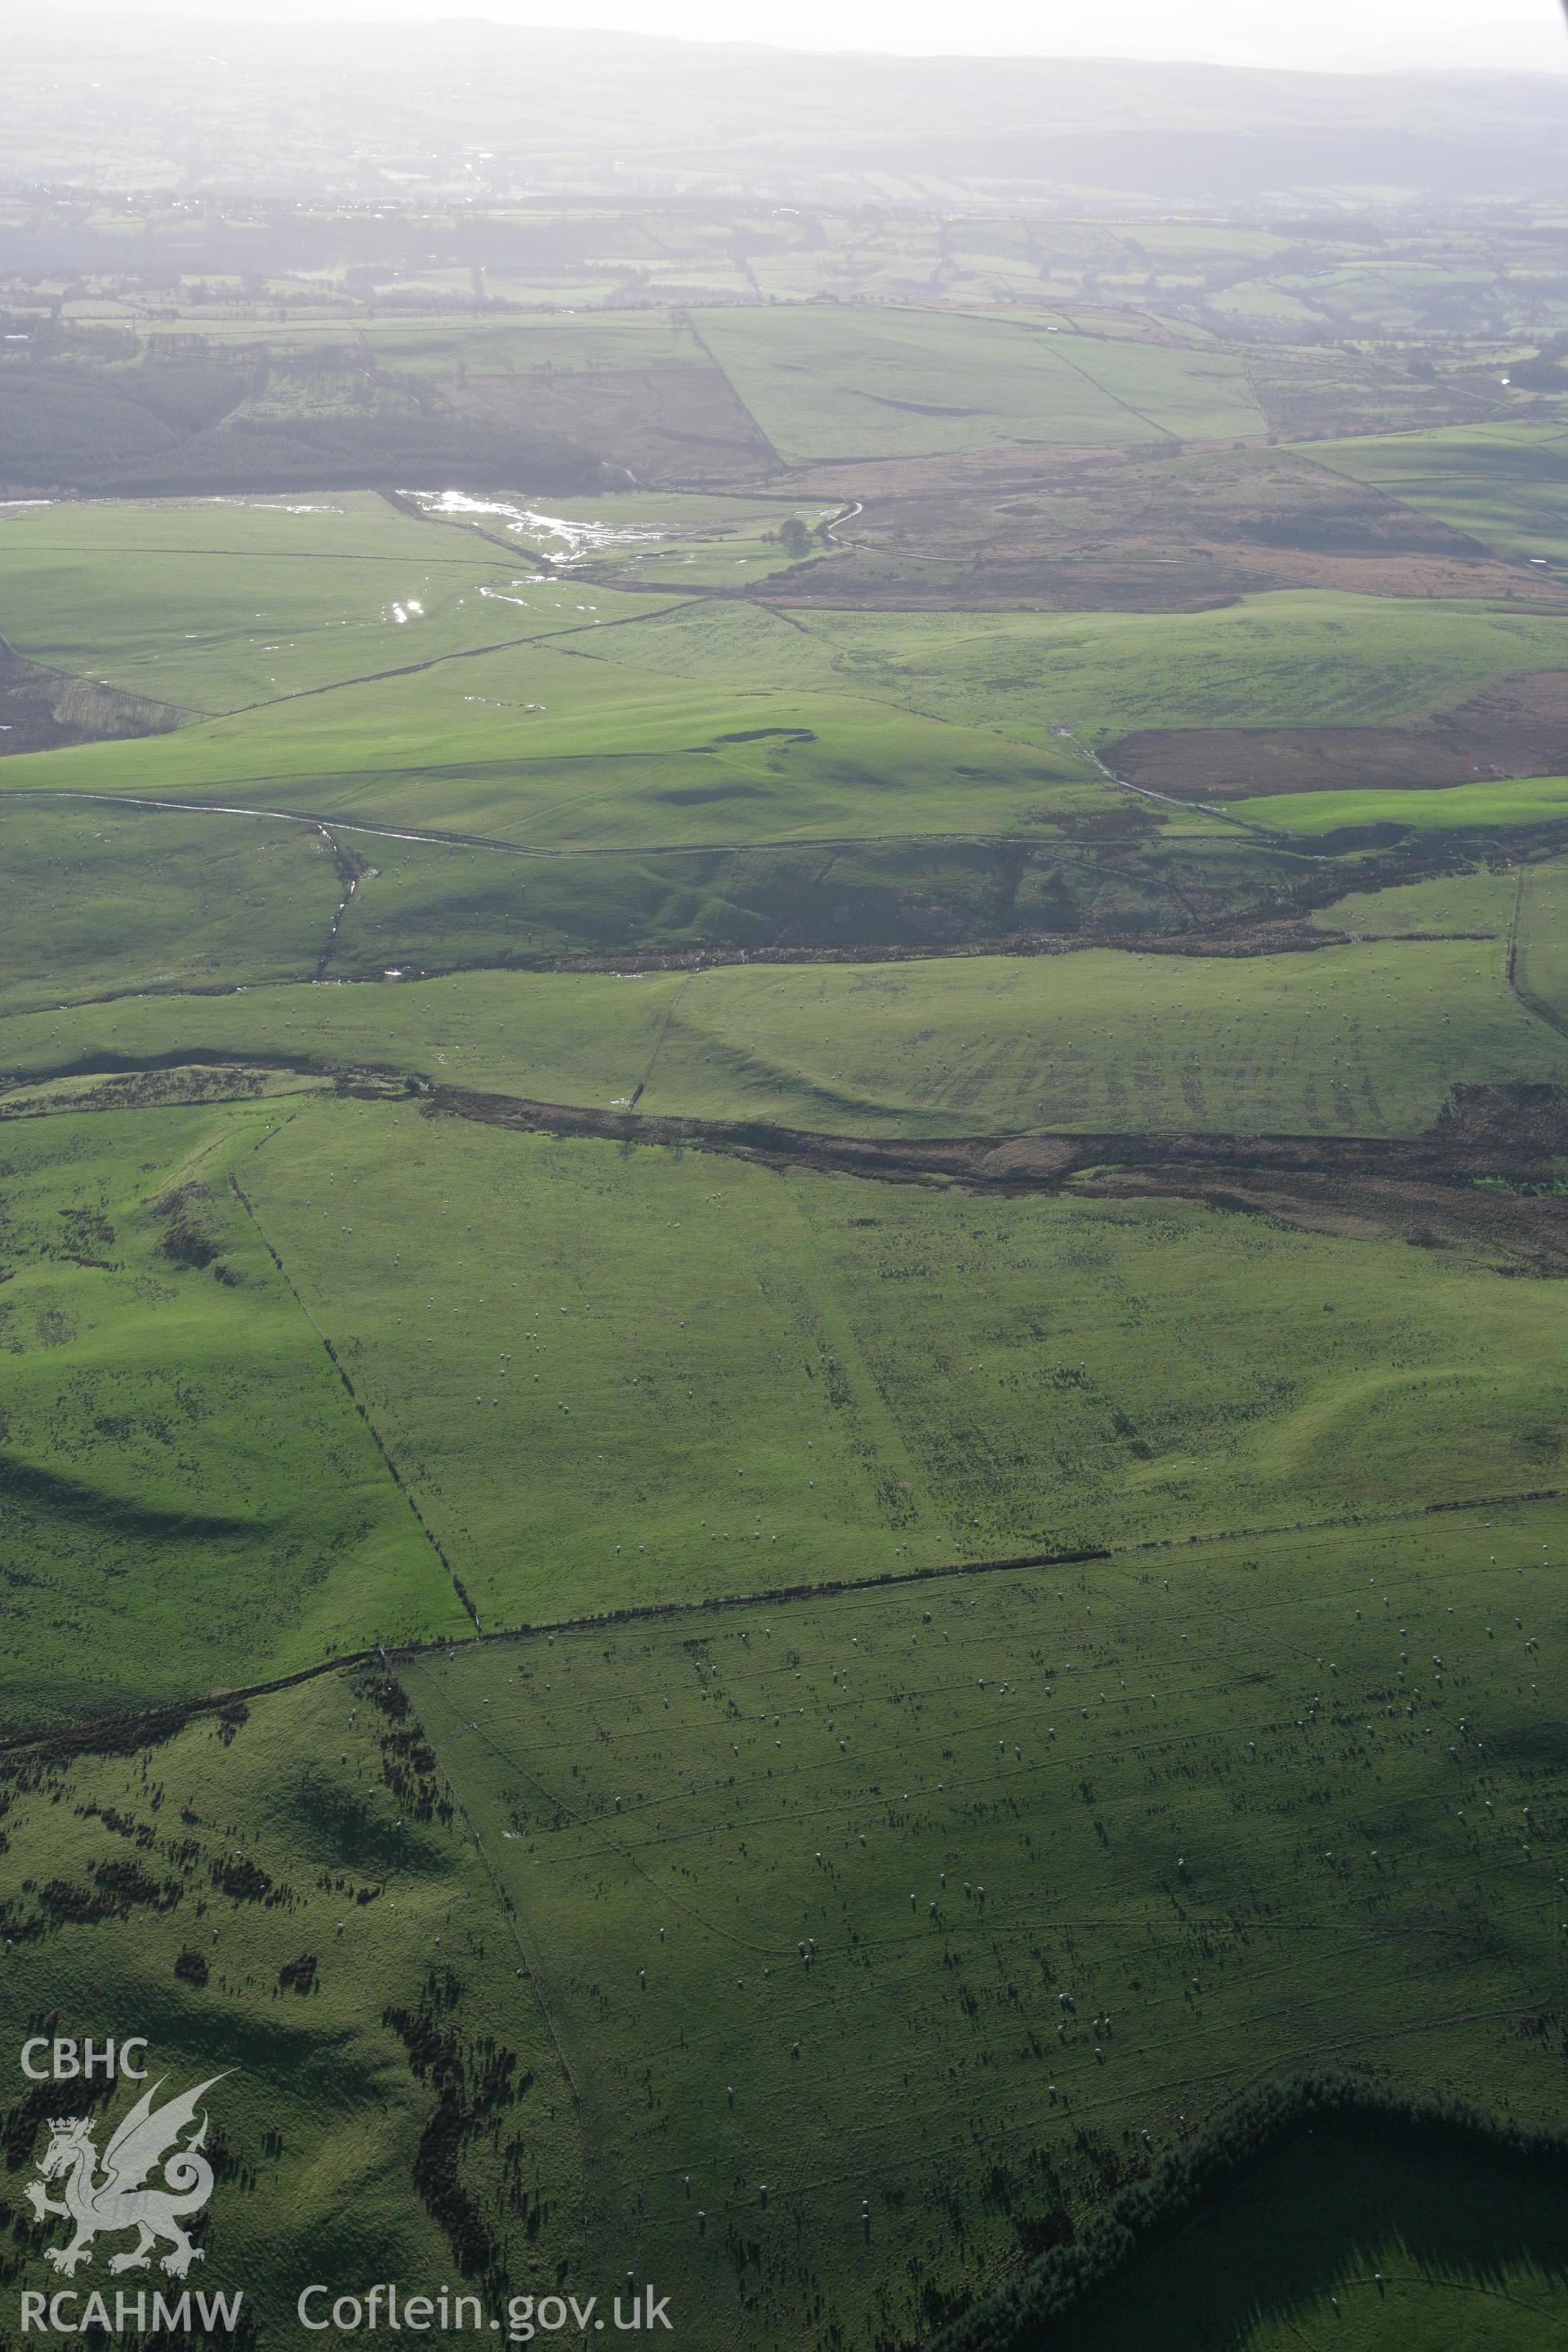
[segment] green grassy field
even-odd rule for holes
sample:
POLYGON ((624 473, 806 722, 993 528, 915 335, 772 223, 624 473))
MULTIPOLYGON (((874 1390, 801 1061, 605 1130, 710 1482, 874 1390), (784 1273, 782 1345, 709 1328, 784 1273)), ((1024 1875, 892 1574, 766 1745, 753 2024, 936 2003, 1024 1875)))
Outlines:
POLYGON ((1558 1510, 1538 1507, 1383 1530, 1372 1553, 1364 1530, 1151 1552, 1069 1570, 975 1578, 474 1649, 406 1670, 406 1686, 458 1793, 489 1834, 521 1923, 561 1994, 555 2018, 578 2070, 597 2227, 637 2197, 647 2266, 681 2272, 686 2330, 700 2343, 788 2344, 836 2322, 847 2342, 921 2340, 959 2299, 1016 2265, 1031 2230, 1084 2204, 1260 2075, 1312 2062, 1370 2063, 1394 2085, 1457 2085, 1528 2117, 1559 2112, 1558 2051, 1530 2025, 1561 1996, 1558 1748, 1549 1698, 1558 1510))
POLYGON ((1557 1289, 1400 1243, 1301 1234, 1179 1202, 989 1199, 759 1169, 711 1157, 503 1133, 392 1105, 308 1103, 240 1171, 260 1224, 430 1524, 489 1628, 651 1601, 939 1562, 1323 1518, 1362 1507, 1360 1497, 1417 1506, 1549 1483, 1562 1467, 1563 1312, 1557 1289), (1208 1302, 1201 1348, 1185 1312, 1194 1291, 1208 1302))
POLYGON ((1006 830, 1106 805, 1110 790, 1066 750, 1006 742, 981 726, 949 725, 846 694, 792 693, 735 683, 699 685, 583 659, 553 645, 524 645, 245 711, 143 742, 87 744, 8 761, 4 787, 61 789, 290 809, 368 824, 470 834, 537 846, 631 845, 1006 830))
POLYGON ((1100 742, 1145 728, 1394 725, 1447 709, 1495 677, 1563 667, 1568 635, 1563 617, 1456 602, 1384 599, 1304 589, 1247 598, 1217 611, 1194 613, 762 614, 731 605, 679 604, 632 631, 614 631, 584 648, 605 663, 713 681, 743 674, 774 687, 811 683, 878 699, 963 727, 983 725, 1037 742, 1059 725, 1100 742))
POLYGON ((702 339, 783 458, 794 462, 1038 444, 1121 446, 1188 436, 1227 436, 1262 432, 1263 421, 1233 355, 1107 342, 999 314, 780 307, 770 310, 706 310, 696 317, 702 339))
POLYGON ((316 830, 295 824, 126 810, 0 793, 0 875, 8 917, 0 935, 0 1011, 19 1010, 150 988, 218 986, 247 981, 310 978, 325 949, 343 887, 326 843, 316 830), (58 920, 62 898, 72 908, 68 926, 58 920))
POLYGON ((539 574, 531 548, 520 545, 515 558, 475 537, 420 523, 370 493, 325 499, 154 501, 128 508, 105 501, 14 509, 0 528, 5 567, 0 629, 21 653, 201 714, 243 709, 484 646, 577 630, 642 613, 647 602, 539 574))
MULTIPOLYGON (((1376 890, 1347 893, 1313 917, 1319 926, 1346 930, 1358 937, 1386 937, 1422 932, 1463 932, 1488 939, 1505 938, 1512 923, 1518 878, 1506 872, 1483 869, 1376 890)), ((1544 869, 1542 878, 1560 870, 1553 866, 1544 869)))
POLYGON ((200 1052, 331 1069, 362 1066, 446 1085, 609 1109, 724 1119, 752 1118, 830 1134, 938 1137, 1064 1130, 1413 1134, 1431 1124, 1453 1084, 1568 1078, 1568 1044, 1510 990, 1502 940, 1390 938, 1293 955, 1216 961, 1094 949, 1044 958, 980 957, 892 964, 723 967, 690 973, 467 973, 447 979, 355 986, 258 986, 213 997, 147 995, 16 1014, 0 1024, 0 1072, 16 1079, 200 1052))
POLYGON ((1305 838, 1329 836, 1342 830, 1383 826, 1423 835, 1471 834, 1479 836, 1519 826, 1559 825, 1568 815, 1568 776, 1495 780, 1426 792, 1375 790, 1274 795, 1229 803, 1229 812, 1243 819, 1277 827, 1305 838))
MULTIPOLYGON (((1223 811, 1122 786, 1094 758, 1138 730, 1277 730, 1423 728, 1497 682, 1564 670, 1568 625, 1531 557, 1562 555, 1562 420, 1507 373, 1509 340, 1416 343, 1442 303, 1552 320, 1546 235, 1364 235, 1373 200, 1313 226, 916 215, 888 173, 885 205, 730 215, 696 183, 669 216, 508 215, 528 253, 458 263, 470 207, 422 226, 391 301, 326 246, 310 300, 264 273, 147 301, 65 275, 4 367, 7 417, 93 445, 89 394, 153 459, 330 479, 333 431, 387 488, 0 506, 0 2016, 26 2033, 142 2031, 181 2085, 216 2074, 206 2289, 245 2284, 261 2352, 313 2342, 290 2312, 300 2281, 602 2295, 651 2279, 691 2352, 914 2352, 1255 2090, 1314 2068, 1561 2128, 1564 1937, 1560 1555, 1568 1479, 1568 959, 1559 906, 1568 779, 1267 795, 1237 744, 1223 811), (1293 588, 1194 609, 1035 610, 1033 515, 1100 574, 1169 469, 1199 543, 1332 559, 1344 516, 1375 547, 1386 593, 1293 588), (1433 596, 1432 529, 1350 491, 1353 478, 1516 561, 1531 601, 1433 596), (188 720, 159 736, 63 741, 148 719, 99 680, 188 720)), ((1529 2352, 1568 2336, 1561 2182, 1323 2136, 1291 2143, 1049 2335, 1053 2352, 1529 2352)), ((52 2283, 22 2198, 51 2085, 0 2116, 0 2285, 52 2283)), ((1142 604, 1203 601, 1167 501, 1142 604)), ((71 215, 71 237, 195 236, 184 199, 154 231, 106 195, 71 215)), ((354 209, 367 253, 392 233, 392 200, 354 209)), ((1515 696, 1538 734, 1557 705, 1550 678, 1515 696)), ((25 242, 49 194, 0 217, 25 242)))
POLYGON ((1473 536, 1481 544, 1501 554, 1560 563, 1568 556, 1568 442, 1560 421, 1543 425, 1491 425, 1306 445, 1297 454, 1368 484, 1473 536))
POLYGON ((268 1097, 251 1107, 15 1118, 0 1133, 5 1183, 0 1339, 8 1363, 0 1467, 6 1659, 0 1708, 4 1727, 121 1712, 173 1696, 248 1684, 384 1638, 455 1631, 468 1624, 447 1573, 394 1483, 321 1346, 227 1185, 228 1170, 293 1106, 268 1097))
MULTIPOLYGON (((634 633, 623 633, 595 650, 605 663, 651 674, 730 686, 742 677, 753 687, 825 692, 844 691, 847 679, 860 692, 867 683, 859 667, 841 656, 837 614, 825 627, 806 614, 785 614, 747 604, 694 598, 671 608, 668 625, 663 614, 654 614, 634 633)), ((893 700, 879 681, 874 688, 879 699, 893 700)))
MULTIPOLYGON (((1013 733, 1037 732, 1059 722, 1100 740, 1146 728, 1395 724, 1450 707, 1489 678, 1563 665, 1568 630, 1563 617, 1459 603, 1369 598, 1312 589, 1249 598, 1207 613, 946 615, 861 614, 807 620, 832 642, 840 676, 867 691, 966 725, 981 718, 1013 733)), ((633 651, 616 643, 611 658, 633 651)), ((679 616, 655 627, 679 628, 679 616)))
POLYGON ((22 653, 199 713, 229 709, 506 640, 556 633, 658 609, 647 593, 632 599, 605 589, 604 573, 622 575, 643 590, 739 589, 792 562, 776 535, 791 513, 811 528, 837 511, 830 504, 648 494, 531 501, 523 496, 412 493, 403 507, 367 492, 137 501, 100 500, 13 507, 0 518, 0 550, 6 559, 0 629, 22 653), (597 577, 588 587, 572 585, 572 572, 586 564, 597 577))
POLYGON ((1568 1031, 1568 927, 1563 919, 1564 907, 1559 897, 1563 877, 1562 868, 1544 865, 1521 875, 1518 892, 1515 941, 1515 982, 1522 996, 1549 1021, 1568 1031))

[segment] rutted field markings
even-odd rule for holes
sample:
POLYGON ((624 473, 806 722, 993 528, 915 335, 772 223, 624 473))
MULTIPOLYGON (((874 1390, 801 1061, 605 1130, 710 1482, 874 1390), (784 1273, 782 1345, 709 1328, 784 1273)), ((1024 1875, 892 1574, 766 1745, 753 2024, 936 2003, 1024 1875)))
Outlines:
MULTIPOLYGON (((230 1171, 230 1186, 300 1311, 305 1317, 372 1439, 391 1478, 450 1580, 458 1598, 474 1623, 477 1633, 484 1632, 478 1612, 437 1535, 427 1522, 385 1442, 360 1396, 335 1347, 307 1305, 238 1178, 230 1171)), ((284 1132, 288 1120, 276 1132, 284 1132)))
MULTIPOLYGON (((159 1706, 142 1716, 84 1718, 80 1723, 0 1733, 0 1752, 25 1749, 66 1738, 85 1748, 99 1732, 118 1732, 135 1723, 171 1724, 363 1665, 441 1657, 455 1650, 522 1643, 559 1634, 727 1616, 736 1612, 874 1595, 928 1584, 1075 1568, 1162 1556, 1190 1559, 1229 1545, 1286 1538, 1310 1541, 1315 1536, 1352 1528, 1369 1529, 1568 1500, 1568 1487, 1550 1486, 1438 1503, 1405 1505, 1374 1513, 1336 1514, 1314 1519, 1119 1543, 1073 1551, 973 1559, 679 1601, 659 1601, 582 1615, 518 1622, 466 1636, 437 1636, 423 1643, 380 1644, 336 1654, 284 1675, 159 1706)), ((375 1442, 402 1492, 407 1492, 379 1437, 375 1442)), ((1280 1643, 1282 1653, 1304 1658, 1307 1652, 1280 1643)))

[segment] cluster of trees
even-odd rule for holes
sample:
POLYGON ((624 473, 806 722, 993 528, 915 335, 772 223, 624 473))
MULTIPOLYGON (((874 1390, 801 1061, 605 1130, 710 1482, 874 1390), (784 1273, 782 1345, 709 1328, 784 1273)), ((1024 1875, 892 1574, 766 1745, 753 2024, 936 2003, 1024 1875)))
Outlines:
POLYGON ((1568 332, 1552 337, 1534 355, 1514 362, 1510 368, 1510 380, 1515 384, 1536 390, 1559 390, 1568 386, 1568 332))
POLYGON ((830 523, 825 519, 813 527, 808 525, 799 514, 792 514, 785 518, 776 532, 766 535, 777 541, 793 560, 799 561, 811 554, 815 544, 830 551, 833 544, 830 523))

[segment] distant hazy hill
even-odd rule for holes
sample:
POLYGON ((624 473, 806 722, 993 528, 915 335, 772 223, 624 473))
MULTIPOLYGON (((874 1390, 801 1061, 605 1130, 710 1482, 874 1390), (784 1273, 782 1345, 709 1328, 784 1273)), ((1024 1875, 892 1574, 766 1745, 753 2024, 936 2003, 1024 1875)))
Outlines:
POLYGON ((477 21, 437 26, 257 26, 222 31, 180 19, 132 26, 37 18, 11 37, 0 180, 13 190, 39 181, 105 187, 214 188, 365 200, 448 194, 490 203, 527 194, 732 197, 774 201, 1070 205, 1142 199, 1192 205, 1294 205, 1321 195, 1447 203, 1568 194, 1568 77, 1460 73, 1321 76, 1123 62, 826 57, 764 48, 505 28, 477 21))

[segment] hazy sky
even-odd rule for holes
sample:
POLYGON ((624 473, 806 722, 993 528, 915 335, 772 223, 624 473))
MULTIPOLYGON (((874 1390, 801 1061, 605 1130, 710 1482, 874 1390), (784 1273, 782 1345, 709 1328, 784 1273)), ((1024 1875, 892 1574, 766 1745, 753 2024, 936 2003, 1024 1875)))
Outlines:
POLYGON ((85 13, 124 20, 176 15, 218 28, 243 20, 422 21, 458 16, 528 25, 627 29, 712 40, 752 40, 792 47, 947 53, 1180 58, 1241 64, 1362 69, 1419 65, 1568 69, 1568 34, 1561 0, 1314 0, 1304 8, 1288 0, 752 0, 749 7, 730 0, 85 0, 85 13))

